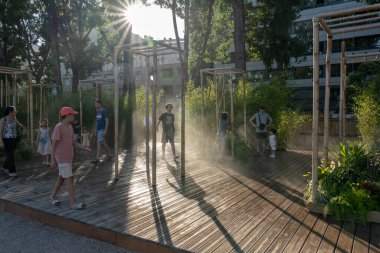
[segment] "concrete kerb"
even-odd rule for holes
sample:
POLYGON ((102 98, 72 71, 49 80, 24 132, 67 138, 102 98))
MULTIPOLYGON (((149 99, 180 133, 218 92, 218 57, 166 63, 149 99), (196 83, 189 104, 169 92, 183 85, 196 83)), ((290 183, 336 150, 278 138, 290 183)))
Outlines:
POLYGON ((191 251, 169 247, 156 242, 137 237, 132 235, 124 234, 104 228, 101 228, 78 221, 62 217, 16 203, 14 203, 8 200, 0 199, 0 212, 9 212, 23 217, 29 219, 34 220, 53 227, 90 238, 106 242, 126 249, 143 253, 155 252, 156 253, 187 253, 191 251))

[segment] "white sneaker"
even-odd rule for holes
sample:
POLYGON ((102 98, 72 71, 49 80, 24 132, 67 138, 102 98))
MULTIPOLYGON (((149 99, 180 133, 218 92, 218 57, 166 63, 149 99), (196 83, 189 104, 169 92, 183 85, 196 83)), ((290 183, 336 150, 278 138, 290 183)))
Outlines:
POLYGON ((13 172, 14 173, 9 173, 9 176, 12 177, 17 177, 17 173, 13 172))

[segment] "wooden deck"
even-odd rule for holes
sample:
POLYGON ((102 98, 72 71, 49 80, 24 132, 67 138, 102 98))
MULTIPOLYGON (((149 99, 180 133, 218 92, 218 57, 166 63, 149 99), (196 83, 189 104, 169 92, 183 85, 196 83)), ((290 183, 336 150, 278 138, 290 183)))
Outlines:
POLYGON ((317 252, 380 252, 380 224, 356 225, 336 222, 332 219, 308 212, 304 206, 302 198, 306 180, 302 176, 310 167, 311 161, 310 154, 305 152, 278 152, 278 158, 273 161, 263 157, 252 157, 253 165, 245 169, 227 159, 221 162, 204 161, 191 152, 187 156, 187 171, 185 179, 180 177, 178 165, 171 161, 158 160, 157 190, 151 189, 146 175, 144 154, 141 150, 118 156, 121 164, 120 181, 113 182, 112 161, 105 161, 95 166, 86 161, 75 163, 75 182, 78 199, 85 202, 89 208, 75 211, 68 208, 68 197, 63 187, 59 197, 64 203, 59 207, 49 206, 48 200, 56 178, 56 172, 40 165, 37 160, 20 162, 18 168, 19 178, 10 179, 1 174, 0 179, 0 210, 13 212, 65 229, 116 244, 139 252, 317 252))

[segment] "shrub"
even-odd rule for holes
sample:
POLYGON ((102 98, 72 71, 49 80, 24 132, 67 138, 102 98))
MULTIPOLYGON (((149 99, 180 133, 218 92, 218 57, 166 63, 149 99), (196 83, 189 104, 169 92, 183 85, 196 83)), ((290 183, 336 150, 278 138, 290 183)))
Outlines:
POLYGON ((374 141, 379 139, 380 135, 379 131, 380 115, 380 105, 376 98, 375 94, 369 91, 364 91, 354 98, 355 103, 354 108, 355 114, 357 118, 358 122, 357 126, 361 137, 364 142, 370 147, 374 141))

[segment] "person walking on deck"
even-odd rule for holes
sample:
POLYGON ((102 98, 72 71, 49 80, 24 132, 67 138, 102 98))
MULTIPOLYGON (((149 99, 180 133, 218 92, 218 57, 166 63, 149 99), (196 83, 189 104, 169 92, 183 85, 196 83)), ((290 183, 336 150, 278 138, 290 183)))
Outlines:
POLYGON ((77 203, 74 191, 73 172, 72 173, 73 150, 74 146, 81 149, 86 151, 88 154, 92 150, 88 148, 79 143, 75 140, 73 128, 71 124, 75 121, 75 117, 78 113, 70 107, 64 107, 60 110, 60 114, 62 121, 56 125, 53 131, 52 138, 52 149, 51 168, 55 168, 58 167, 59 175, 52 193, 50 197, 50 204, 55 205, 59 205, 60 201, 56 199, 56 195, 62 186, 64 181, 66 180, 66 189, 69 195, 70 199, 70 209, 81 209, 85 208, 84 203, 77 203))

